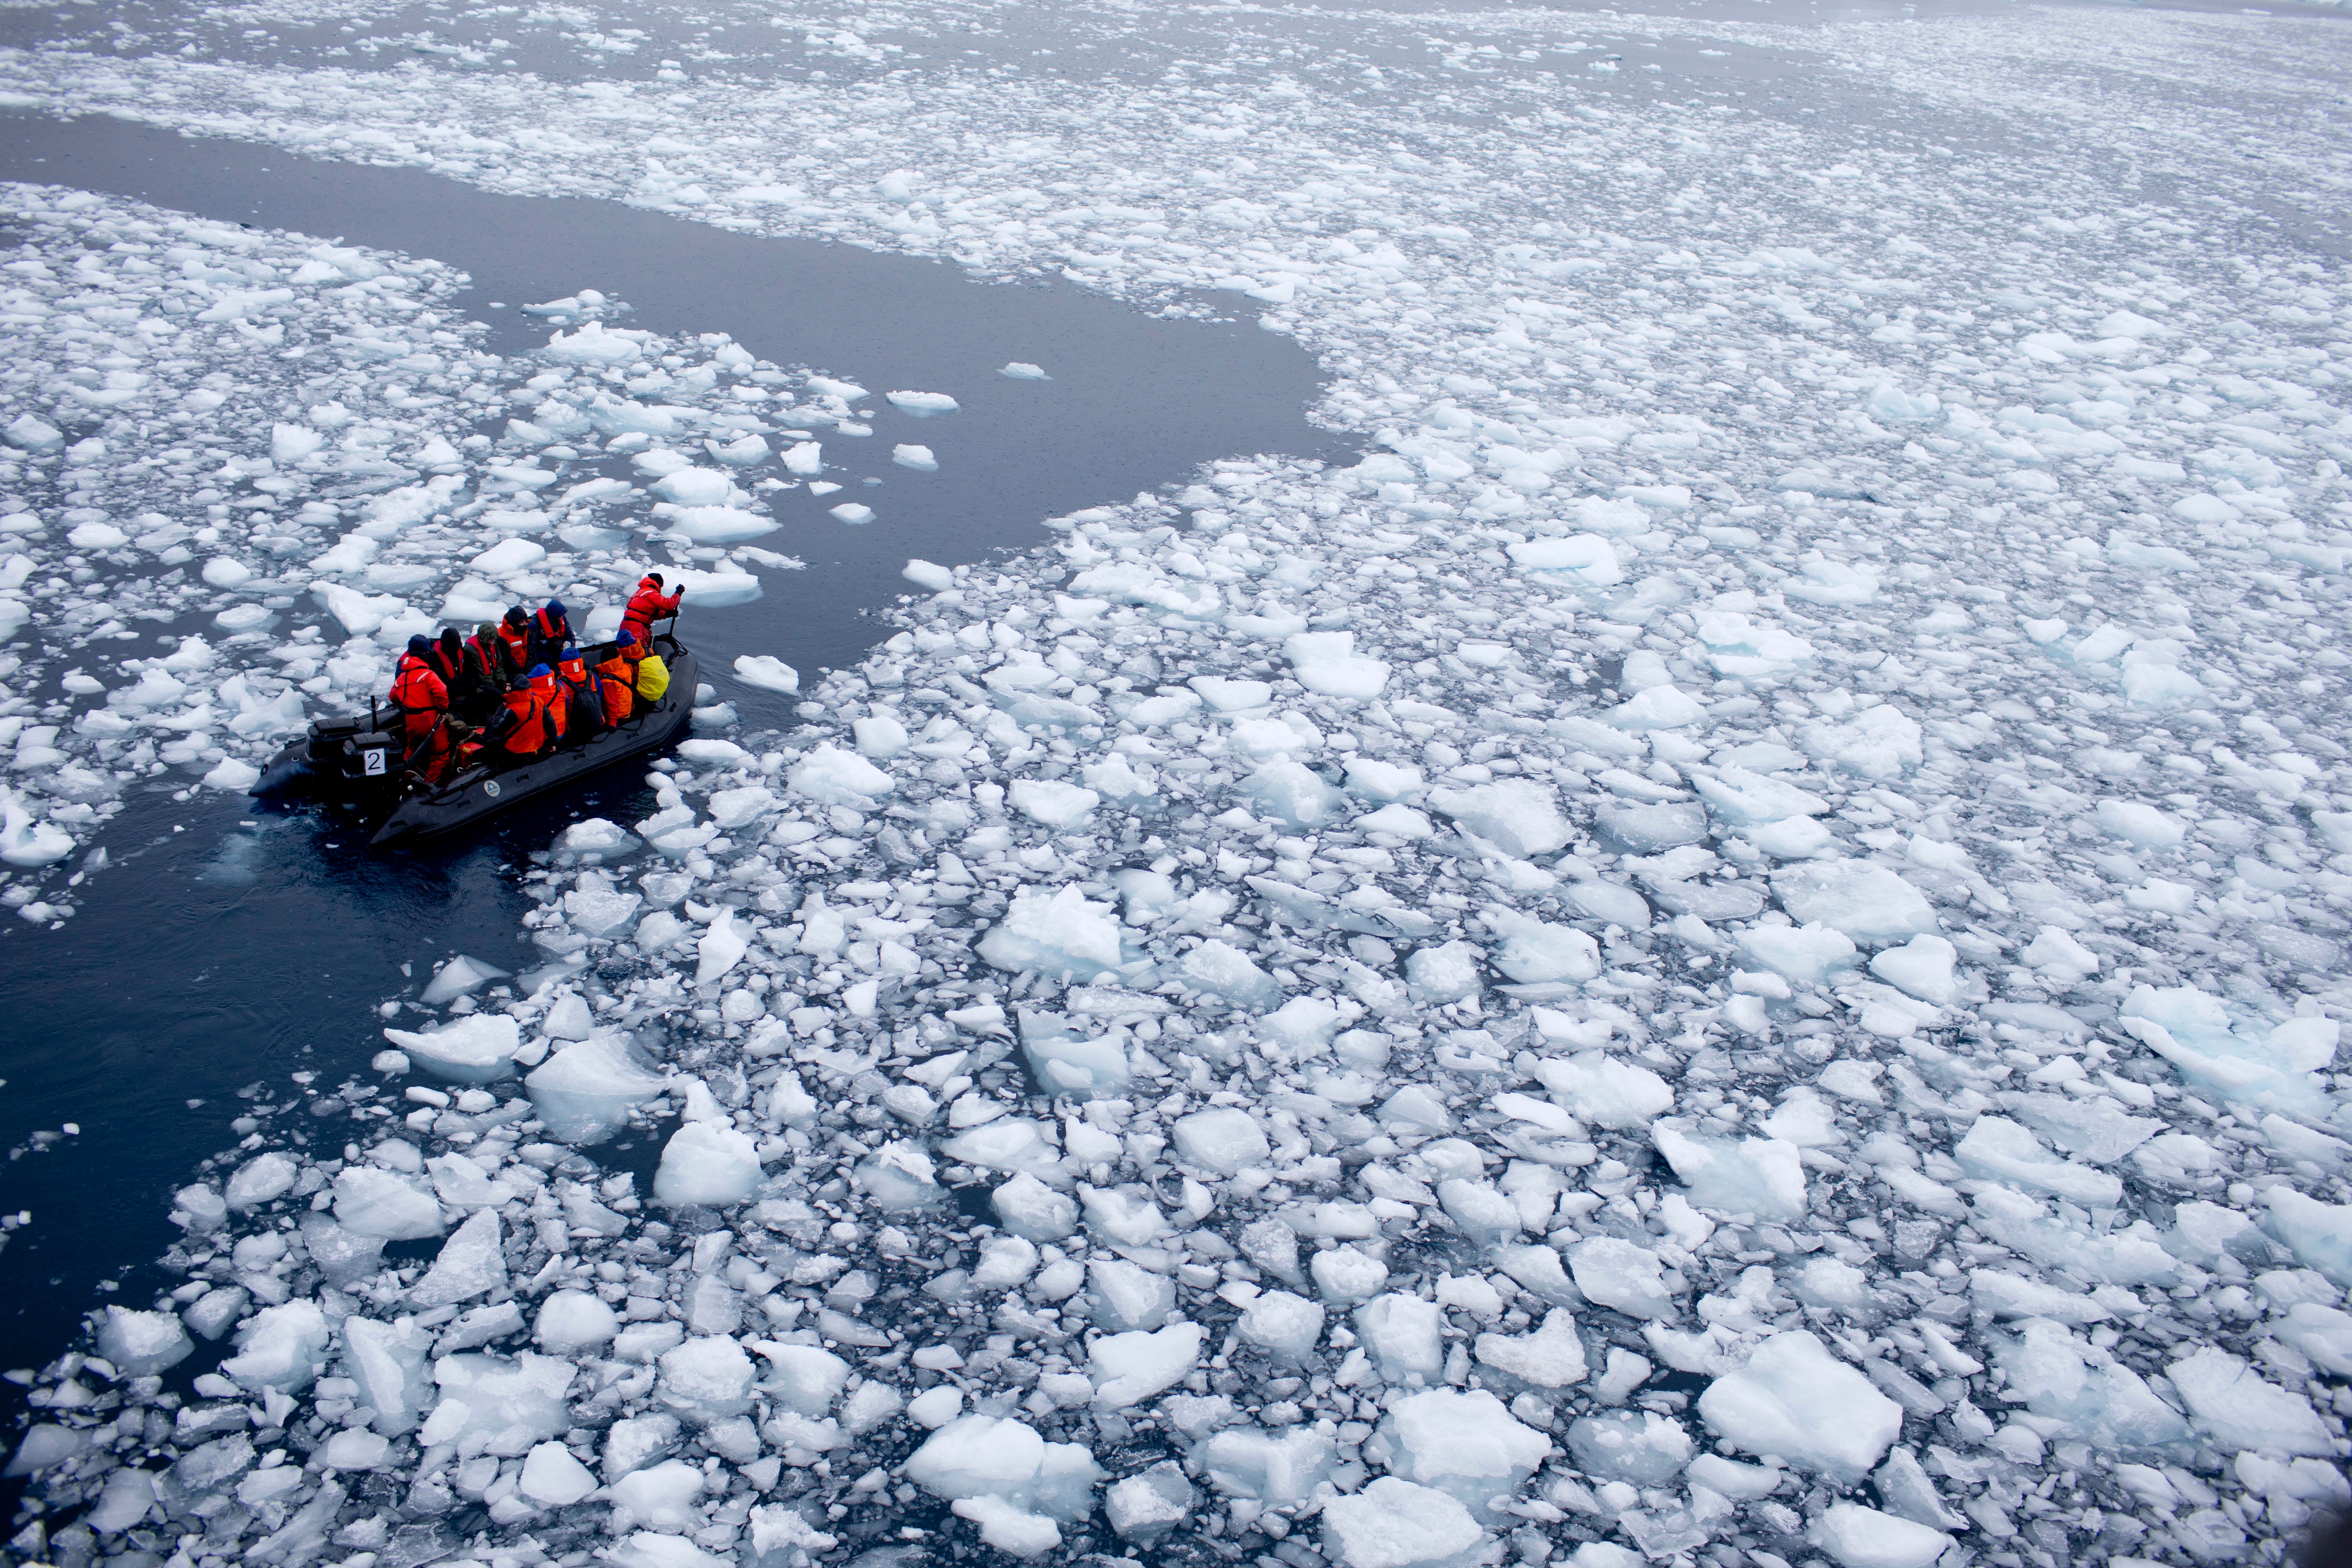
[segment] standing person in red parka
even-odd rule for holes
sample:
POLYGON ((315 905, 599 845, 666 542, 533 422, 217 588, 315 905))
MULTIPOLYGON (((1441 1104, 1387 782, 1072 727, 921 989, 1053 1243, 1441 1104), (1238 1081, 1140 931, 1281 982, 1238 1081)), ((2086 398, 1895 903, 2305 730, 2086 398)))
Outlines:
POLYGON ((673 616, 677 613, 685 590, 683 584, 666 596, 663 593, 664 578, 658 572, 649 572, 640 582, 625 610, 621 623, 622 628, 631 632, 640 649, 649 649, 651 645, 651 625, 655 619, 673 616))
POLYGON ((434 668, 435 645, 422 635, 410 637, 407 648, 396 664, 390 700, 402 714, 403 744, 409 766, 430 781, 438 779, 454 745, 448 722, 449 689, 434 668))

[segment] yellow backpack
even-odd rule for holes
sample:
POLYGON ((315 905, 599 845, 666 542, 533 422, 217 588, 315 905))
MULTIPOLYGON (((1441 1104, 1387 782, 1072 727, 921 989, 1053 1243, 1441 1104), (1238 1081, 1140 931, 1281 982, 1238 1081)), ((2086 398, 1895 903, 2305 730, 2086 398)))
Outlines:
POLYGON ((638 694, 648 702, 656 702, 665 695, 669 684, 669 674, 662 657, 649 653, 639 664, 635 689, 638 694))

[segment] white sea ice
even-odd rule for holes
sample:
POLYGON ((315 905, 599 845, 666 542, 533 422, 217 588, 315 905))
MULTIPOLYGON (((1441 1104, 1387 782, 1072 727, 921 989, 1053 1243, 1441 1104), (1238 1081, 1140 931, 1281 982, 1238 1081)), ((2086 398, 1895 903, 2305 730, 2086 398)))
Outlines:
POLYGON ((603 1142, 625 1124, 631 1108, 662 1091, 663 1080, 638 1065, 617 1037, 593 1036, 561 1048, 530 1073, 524 1082, 534 1110, 552 1138, 587 1145, 603 1142))
POLYGON ((332 1206, 337 1222, 356 1235, 393 1241, 419 1239, 443 1233, 443 1213, 429 1186, 413 1175, 369 1165, 349 1165, 334 1178, 332 1206))
POLYGON ((1151 1398, 1183 1380, 1196 1366, 1207 1331, 1197 1323, 1177 1322, 1151 1331, 1103 1335, 1095 1340, 1087 1350, 1094 1384, 1093 1402, 1098 1409, 1114 1410, 1127 1408, 1151 1398))
POLYGON ((1186 1161, 1220 1174, 1231 1175, 1248 1166, 1264 1163, 1270 1156, 1270 1145, 1265 1133, 1246 1112, 1233 1107, 1216 1107, 1191 1113, 1173 1122, 1171 1132, 1177 1152, 1186 1161))
POLYGON ((730 1126, 718 1122, 690 1121, 680 1126, 666 1143, 652 1188, 657 1200, 672 1206, 698 1205, 723 1208, 748 1199, 761 1181, 761 1162, 754 1139, 730 1126))
POLYGON ((1486 1538, 1483 1528, 1466 1507, 1449 1493, 1390 1476, 1381 1476, 1357 1492, 1330 1500, 1322 1511, 1325 1555, 1346 1568, 1450 1568, 1467 1562, 1486 1538))
POLYGON ((1089 900, 1076 886, 1066 886, 1053 892, 1024 889, 1016 895, 1006 916, 982 938, 978 948, 981 956, 1000 969, 1068 975, 1083 980, 1118 968, 1124 960, 1118 921, 1110 905, 1089 900))
POLYGON ((502 1013, 478 1012, 450 1020, 436 1030, 422 1033, 386 1028, 383 1035, 425 1069, 453 1082, 474 1084, 493 1082, 512 1073, 515 1054, 520 1044, 520 1025, 512 1016, 502 1013))
POLYGON ((738 678, 747 685, 788 695, 797 693, 801 685, 797 671, 774 656, 761 655, 740 655, 733 666, 738 678))
POLYGON ((619 1321, 612 1308, 589 1291, 564 1289, 549 1294, 540 1305, 532 1336, 541 1349, 553 1355, 569 1355, 609 1342, 618 1331, 619 1321))
POLYGON ((96 1340, 100 1352, 123 1377, 139 1377, 159 1373, 177 1364, 190 1354, 194 1348, 180 1319, 169 1311, 142 1311, 109 1305, 96 1340))
POLYGON ((1949 1534, 1906 1518, 1843 1500, 1832 1505, 1811 1528, 1811 1539, 1845 1568, 1929 1568, 1952 1542, 1949 1534))
POLYGON ((1792 1465, 1820 1472, 1832 1480, 1852 1485, 1874 1467, 1901 1430, 1902 1410, 1856 1369, 1833 1358, 1816 1336, 1800 1329, 1776 1333, 1758 1345, 1743 1366, 1715 1380, 1698 1399, 1696 1410, 1709 1430, 1751 1455, 1776 1455, 1792 1465))

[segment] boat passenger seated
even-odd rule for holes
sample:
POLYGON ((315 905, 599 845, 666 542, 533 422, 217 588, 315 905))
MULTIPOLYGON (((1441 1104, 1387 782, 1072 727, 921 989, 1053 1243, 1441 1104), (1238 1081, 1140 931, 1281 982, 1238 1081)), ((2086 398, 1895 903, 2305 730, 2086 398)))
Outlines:
POLYGON ((597 692, 608 727, 617 728, 627 721, 635 708, 635 689, 638 665, 644 655, 633 633, 624 627, 618 634, 612 655, 593 667, 597 692))
POLYGON ((553 670, 544 664, 532 667, 525 682, 507 694, 502 709, 484 734, 488 744, 509 761, 530 760, 550 752, 562 739, 566 727, 568 707, 553 670))

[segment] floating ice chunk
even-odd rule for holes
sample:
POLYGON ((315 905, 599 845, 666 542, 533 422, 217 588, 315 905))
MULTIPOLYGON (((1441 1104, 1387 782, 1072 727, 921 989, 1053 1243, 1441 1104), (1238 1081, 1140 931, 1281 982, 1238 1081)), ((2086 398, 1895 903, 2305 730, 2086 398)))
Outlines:
POLYGON ((164 1371, 185 1359, 194 1347, 180 1318, 172 1311, 139 1311, 110 1304, 97 1335, 98 1350, 124 1378, 142 1377, 164 1371))
POLYGON ((1658 685, 1640 691, 1602 716, 1608 723, 1619 729, 1638 733, 1675 730, 1695 723, 1705 715, 1705 708, 1696 699, 1671 685, 1658 685))
POLYGON ((627 365, 644 355, 654 336, 650 332, 623 329, 607 329, 598 321, 584 321, 576 332, 568 335, 559 331, 552 335, 541 355, 559 363, 598 365, 627 365))
MULTIPOLYGON (((698 1519, 691 1507, 704 1487, 701 1471, 680 1461, 671 1460, 630 1471, 611 1483, 610 1495, 616 1524, 643 1523, 671 1531, 691 1528, 698 1519)), ((704 1557, 679 1535, 638 1532, 625 1542, 623 1550, 632 1554, 622 1568, 702 1568, 722 1561, 704 1557)))
POLYGON ((1784 868, 1773 873, 1773 886, 1785 910, 1801 923, 1826 925, 1859 944, 1875 946, 1937 931, 1938 921, 1925 898, 1893 870, 1870 861, 1836 860, 1807 862, 1784 868))
POLYGON ((2100 970, 2101 959, 2061 927, 2044 925, 2035 939, 2020 952, 2019 960, 2061 987, 2071 986, 2100 970))
POLYGON ((690 591, 694 605, 702 609, 715 609, 748 604, 761 597, 762 590, 759 579, 747 572, 707 570, 679 567, 668 572, 672 587, 684 586, 690 591))
POLYGON ((1843 1485, 1856 1484, 1875 1467, 1900 1432, 1903 1410, 1857 1370, 1833 1358, 1817 1337, 1804 1331, 1776 1333, 1758 1345, 1743 1367, 1714 1381, 1699 1398, 1696 1409, 1709 1429, 1746 1453, 1777 1456, 1800 1468, 1817 1471, 1843 1485))
POLYGON ((1465 1504, 1444 1491, 1415 1485, 1392 1476, 1381 1476, 1356 1493, 1333 1498, 1322 1509, 1324 1555, 1343 1568, 1452 1568, 1472 1562, 1486 1538, 1484 1530, 1465 1504))
POLYGON ((1726 767, 1714 773, 1693 773, 1692 784, 1720 821, 1743 827, 1824 814, 1830 809, 1829 803, 1818 795, 1767 775, 1737 767, 1726 767))
POLYGON ((684 537, 692 543, 709 546, 722 546, 758 538, 775 531, 781 525, 772 518, 736 506, 712 505, 677 505, 666 502, 656 505, 654 513, 662 520, 666 531, 684 537))
POLYGON ((1620 1237, 1603 1237, 1580 1240, 1567 1256, 1579 1291, 1595 1304, 1622 1311, 1630 1316, 1654 1320, 1672 1316, 1674 1309, 1663 1279, 1661 1260, 1652 1251, 1620 1237))
POLYGON ((543 1507, 568 1507, 584 1500, 600 1485, 595 1476, 560 1442, 551 1440, 533 1447, 526 1456, 516 1488, 519 1493, 543 1507))
POLYGON ((1196 1366, 1207 1331, 1194 1322, 1176 1322, 1150 1332, 1137 1331, 1099 1336, 1087 1349, 1096 1390, 1092 1400, 1097 1409, 1119 1411, 1149 1399, 1182 1381, 1196 1366))
POLYGON ((1521 570, 1538 577, 1582 588, 1608 587, 1622 581, 1624 574, 1617 552, 1605 539, 1595 533, 1586 532, 1559 537, 1533 539, 1510 544, 1507 552, 1521 570))
POLYGON ((1554 1058, 1538 1060, 1533 1070, 1561 1107, 1578 1119, 1610 1128, 1624 1129, 1644 1126, 1674 1107, 1674 1092, 1662 1078, 1648 1068, 1591 1050, 1568 1060, 1554 1058))
POLYGON ((2338 1285, 2352 1289, 2352 1206, 2329 1205, 2281 1184, 2270 1186, 2261 1195, 2268 1212, 2263 1226, 2292 1250, 2299 1261, 2338 1285))
POLYGON ((509 977, 510 973, 461 954, 443 965, 419 997, 421 1005, 435 1007, 445 1006, 458 996, 468 994, 495 980, 509 977))
POLYGON ((1223 1494, 1255 1499, 1277 1507, 1305 1501, 1328 1479, 1337 1458, 1331 1437, 1310 1427, 1293 1427, 1276 1434, 1255 1428, 1236 1428, 1216 1433, 1199 1446, 1192 1458, 1204 1478, 1223 1494))
POLYGON ((1082 820, 1100 804, 1101 796, 1095 791, 1056 780, 1020 779, 1013 781, 1007 795, 1012 806, 1043 826, 1065 830, 1082 820))
POLYGON ((551 1293, 541 1306, 533 1331, 534 1340, 547 1353, 568 1356, 609 1342, 618 1331, 619 1321, 611 1307, 588 1291, 564 1289, 551 1293))
POLYGON ((2102 831, 2141 848, 2170 848, 2179 846, 2185 837, 2187 826, 2156 807, 2137 802, 2109 799, 2099 801, 2094 811, 2094 820, 2102 831))
POLYGON ((2171 1062, 2187 1076, 2234 1099, 2306 1100, 2319 1092, 2319 1080, 2309 1076, 2333 1062, 2341 1026, 2333 1018, 2292 1018, 2267 1028, 2254 1020, 2234 1025, 2222 1001, 2191 986, 2159 988, 2136 984, 2120 1010, 2119 1025, 2171 1062))
POLYGON ((736 489, 733 476, 720 471, 688 466, 671 470, 650 486, 653 494, 662 500, 695 508, 725 506, 740 493, 736 489))
POLYGON ((1958 955, 1956 947, 1940 936, 1922 933, 1903 946, 1886 948, 1873 957, 1869 965, 1871 973, 1912 996, 1937 1006, 1950 1005, 1958 993, 1952 971, 1958 955))
MULTIPOLYGON (((52 1424, 39 1424, 29 1428, 4 1473, 10 1478, 32 1475, 83 1453, 91 1439, 87 1432, 52 1424)), ((252 1456, 249 1441, 240 1436, 221 1441, 243 1445, 242 1462, 249 1465, 252 1456)))
POLYGON ((1265 1133, 1245 1111, 1231 1106, 1206 1109, 1178 1119, 1171 1129, 1178 1154, 1187 1162, 1221 1174, 1231 1175, 1247 1167, 1265 1163, 1270 1157, 1270 1146, 1265 1133))
POLYGON ((953 397, 943 394, 901 390, 887 393, 887 401, 901 411, 921 418, 954 413, 961 406, 953 397))
POLYGON ((558 1436, 571 1425, 565 1395, 575 1372, 568 1362, 526 1351, 513 1360, 485 1354, 469 1353, 443 1356, 435 1364, 433 1375, 441 1395, 418 1434, 426 1444, 454 1443, 461 1453, 520 1458, 537 1444, 558 1436))
POLYGON ((220 1372, 254 1394, 271 1390, 290 1394, 308 1388, 326 1366, 333 1334, 317 1302, 300 1298, 280 1305, 266 1307, 246 1321, 236 1331, 237 1354, 221 1363, 220 1372))
POLYGON ((1782 1140, 1749 1136, 1738 1141, 1692 1134, 1687 1120, 1663 1117, 1653 1126, 1653 1139, 1684 1184, 1694 1205, 1729 1214, 1752 1214, 1762 1219, 1791 1224, 1802 1218, 1808 1204, 1798 1147, 1782 1140))
POLYGON ((694 983, 698 987, 713 984, 739 963, 750 949, 747 934, 736 928, 734 909, 726 907, 706 928, 697 942, 698 966, 694 983))
POLYGON ((1813 724, 1801 731, 1798 744, 1810 757, 1867 779, 1883 780, 1897 777, 1907 768, 1917 766, 1922 759, 1922 730, 1916 721, 1891 705, 1881 704, 1865 709, 1847 722, 1813 724))
POLYGON ((632 1107, 661 1092, 664 1081, 639 1066, 630 1056, 625 1044, 613 1037, 592 1037, 566 1047, 538 1068, 526 1079, 526 1090, 550 1137, 577 1144, 600 1143, 625 1123, 632 1107))
POLYGON ((1388 1279, 1387 1266, 1350 1247, 1341 1247, 1314 1253, 1309 1268, 1319 1294, 1328 1301, 1343 1305, 1369 1300, 1381 1292, 1388 1279))
POLYGON ((476 1013, 454 1019, 429 1034, 386 1028, 383 1037, 406 1052, 414 1063, 449 1081, 472 1084, 493 1082, 513 1071, 513 1058, 521 1042, 518 1020, 504 1013, 476 1013))
POLYGON ((911 444, 899 444, 893 447, 892 461, 897 465, 920 472, 937 472, 940 465, 929 447, 911 444))
POLYGON ((1433 1302, 1395 1291, 1381 1296, 1359 1308, 1354 1315, 1355 1331, 1366 1350, 1378 1361, 1383 1378, 1402 1384, 1412 1373, 1431 1378, 1439 1372, 1444 1362, 1442 1310, 1433 1302))
POLYGON ((243 1164, 229 1177, 225 1188, 225 1198, 229 1210, 243 1212, 263 1206, 288 1194, 299 1177, 299 1167, 287 1155, 274 1152, 263 1152, 243 1164))
POLYGON ((1469 942, 1458 941, 1418 949, 1406 959, 1405 974, 1415 997, 1443 1005, 1475 994, 1482 988, 1480 951, 1469 942))
POLYGON ((948 1193, 938 1184, 934 1163, 919 1143, 892 1139, 854 1170, 854 1183, 877 1207, 896 1213, 928 1207, 946 1200, 948 1193))
POLYGON ((950 568, 919 559, 909 559, 902 572, 904 578, 916 585, 935 593, 943 592, 953 586, 954 577, 950 568))
POLYGON ((1930 1568, 1951 1544, 1953 1539, 1943 1531, 1906 1518, 1852 1502, 1835 1502, 1810 1527, 1809 1538, 1845 1568, 1930 1568))
POLYGON ((940 1428, 905 1462, 905 1475, 921 1488, 950 1502, 990 1495, 1055 1518, 1076 1520, 1092 1511, 1092 1492, 1101 1475, 1088 1450, 1080 1445, 1046 1443, 1034 1429, 1021 1421, 974 1415, 959 1418, 940 1428))
POLYGON ((1045 371, 1036 364, 1024 362, 1010 362, 1000 368, 998 374, 1005 378, 1022 380, 1045 380, 1050 378, 1045 371))
POLYGON ((689 1117, 666 1144, 654 1184, 657 1199, 675 1207, 691 1205, 722 1207, 746 1200, 760 1180, 759 1159, 753 1141, 719 1116, 693 1118, 689 1095, 689 1117))
POLYGON ((771 1373, 762 1387, 779 1405, 803 1415, 814 1417, 825 1415, 845 1389, 851 1369, 847 1361, 815 1345, 762 1341, 752 1342, 752 1347, 770 1363, 771 1373))
POLYGON ((431 1191, 416 1178, 371 1165, 348 1165, 335 1176, 332 1208, 337 1222, 355 1235, 384 1240, 412 1240, 439 1235, 445 1226, 441 1208, 431 1191))
POLYGON ((2043 1192, 2090 1206, 2113 1208, 2121 1199, 2121 1181, 2111 1174, 2054 1155, 2025 1127, 2002 1116, 1979 1116, 1968 1133, 1953 1149, 1953 1158, 1973 1175, 2007 1183, 2030 1192, 2043 1192))
POLYGON ((731 832, 750 825, 777 807, 778 801, 773 793, 763 786, 754 784, 713 792, 709 803, 712 825, 721 829, 731 832))
POLYGON ((226 757, 205 774, 203 782, 206 786, 232 794, 241 794, 248 791, 259 779, 260 770, 255 765, 241 759, 226 757))
POLYGON ((751 1406, 757 1371, 740 1343, 725 1335, 700 1335, 686 1341, 658 1357, 658 1391, 662 1403, 688 1421, 703 1426, 746 1412, 751 1406))
POLYGON ((431 1268, 408 1292, 408 1300, 415 1306, 428 1308, 451 1304, 505 1287, 508 1278, 502 1249, 503 1233, 497 1210, 486 1207, 470 1215, 445 1242, 431 1268))
POLYGON ((793 768, 788 775, 791 788, 799 795, 821 804, 870 809, 870 799, 892 793, 896 786, 890 775, 856 753, 822 743, 793 768))
POLYGON ((1498 905, 1486 911, 1486 926, 1500 939, 1490 960, 1496 969, 1518 984, 1538 984, 1590 980, 1600 973, 1601 966, 1598 943, 1586 933, 1570 927, 1553 925, 1498 905))
POLYGON ((958 1500, 950 1507, 955 1515, 978 1524, 981 1542, 1009 1555, 1024 1559, 1041 1557, 1062 1544, 1059 1525, 1054 1519, 1024 1510, 994 1494, 958 1500))
POLYGON ((1600 1480, 1614 1480, 1635 1486, 1662 1486, 1681 1473, 1691 1458, 1694 1445, 1683 1426, 1653 1411, 1601 1413, 1580 1418, 1570 1425, 1566 1442, 1579 1469, 1600 1480))
POLYGON ((1355 633, 1345 631, 1329 632, 1302 632, 1286 638, 1284 647, 1299 683, 1310 691, 1329 697, 1363 700, 1378 698, 1389 677, 1391 668, 1384 661, 1354 653, 1355 633))
MULTIPOLYGON (((1565 1309, 1554 1308, 1533 1331, 1518 1336, 1482 1332, 1475 1342, 1478 1362, 1499 1372, 1540 1388, 1559 1389, 1582 1381, 1588 1373, 1586 1354, 1572 1315, 1565 1309)), ((1316 1261, 1319 1267, 1323 1259, 1337 1253, 1318 1253, 1316 1261)))
POLYGON ((1105 1512, 1115 1531, 1133 1547, 1147 1549, 1164 1540, 1188 1518, 1198 1498, 1180 1466, 1172 1460, 1158 1463, 1113 1485, 1105 1493, 1105 1512))
POLYGON ((1278 1363, 1293 1364, 1304 1358, 1322 1337, 1326 1310, 1321 1304, 1284 1289, 1262 1290, 1244 1309, 1236 1328, 1242 1339, 1261 1348, 1278 1363))
POLYGON ((1339 791, 1302 763, 1285 758, 1267 763, 1242 783, 1235 794, 1253 803, 1260 815, 1276 820, 1295 832, 1313 831, 1331 822, 1345 804, 1339 791))
POLYGON ((978 1126, 944 1144, 940 1152, 956 1162, 1015 1172, 1031 1173, 1057 1169, 1061 1159, 1036 1122, 1024 1118, 1006 1118, 978 1126))
POLYGON ((503 541, 480 552, 468 563, 470 570, 492 577, 503 577, 521 571, 543 560, 547 553, 544 547, 526 538, 513 537, 503 541))
POLYGON ((21 414, 0 431, 0 437, 17 448, 33 452, 48 452, 61 449, 65 444, 63 433, 29 413, 21 414))
POLYGON ((1017 893, 1006 915, 982 937, 977 947, 981 956, 995 968, 1014 972, 1030 971, 1086 980, 1118 967, 1124 961, 1118 923, 1111 903, 1089 901, 1074 884, 1051 893, 1025 889, 1017 893))
POLYGON ((2177 1412, 2158 1398, 2129 1366, 2073 1337, 2063 1326, 2043 1319, 2019 1322, 2014 1339, 1995 1338, 1992 1356, 2008 1379, 2007 1392, 2019 1397, 2032 1414, 2069 1422, 2087 1439, 2133 1454, 2158 1450, 2189 1437, 2189 1427, 2177 1412))
POLYGON ((0 785, 0 861, 20 868, 31 868, 53 864, 73 853, 76 842, 70 835, 49 821, 35 819, 16 793, 0 785))
POLYGON ((1254 1010, 1272 1009, 1281 997, 1282 985, 1240 950, 1218 938, 1210 938, 1190 951, 1165 973, 1194 990, 1218 996, 1237 1006, 1254 1010))
POLYGON ((1386 803, 1408 800, 1420 794, 1426 783, 1420 768, 1363 757, 1350 757, 1344 763, 1344 774, 1349 789, 1370 799, 1386 803))

